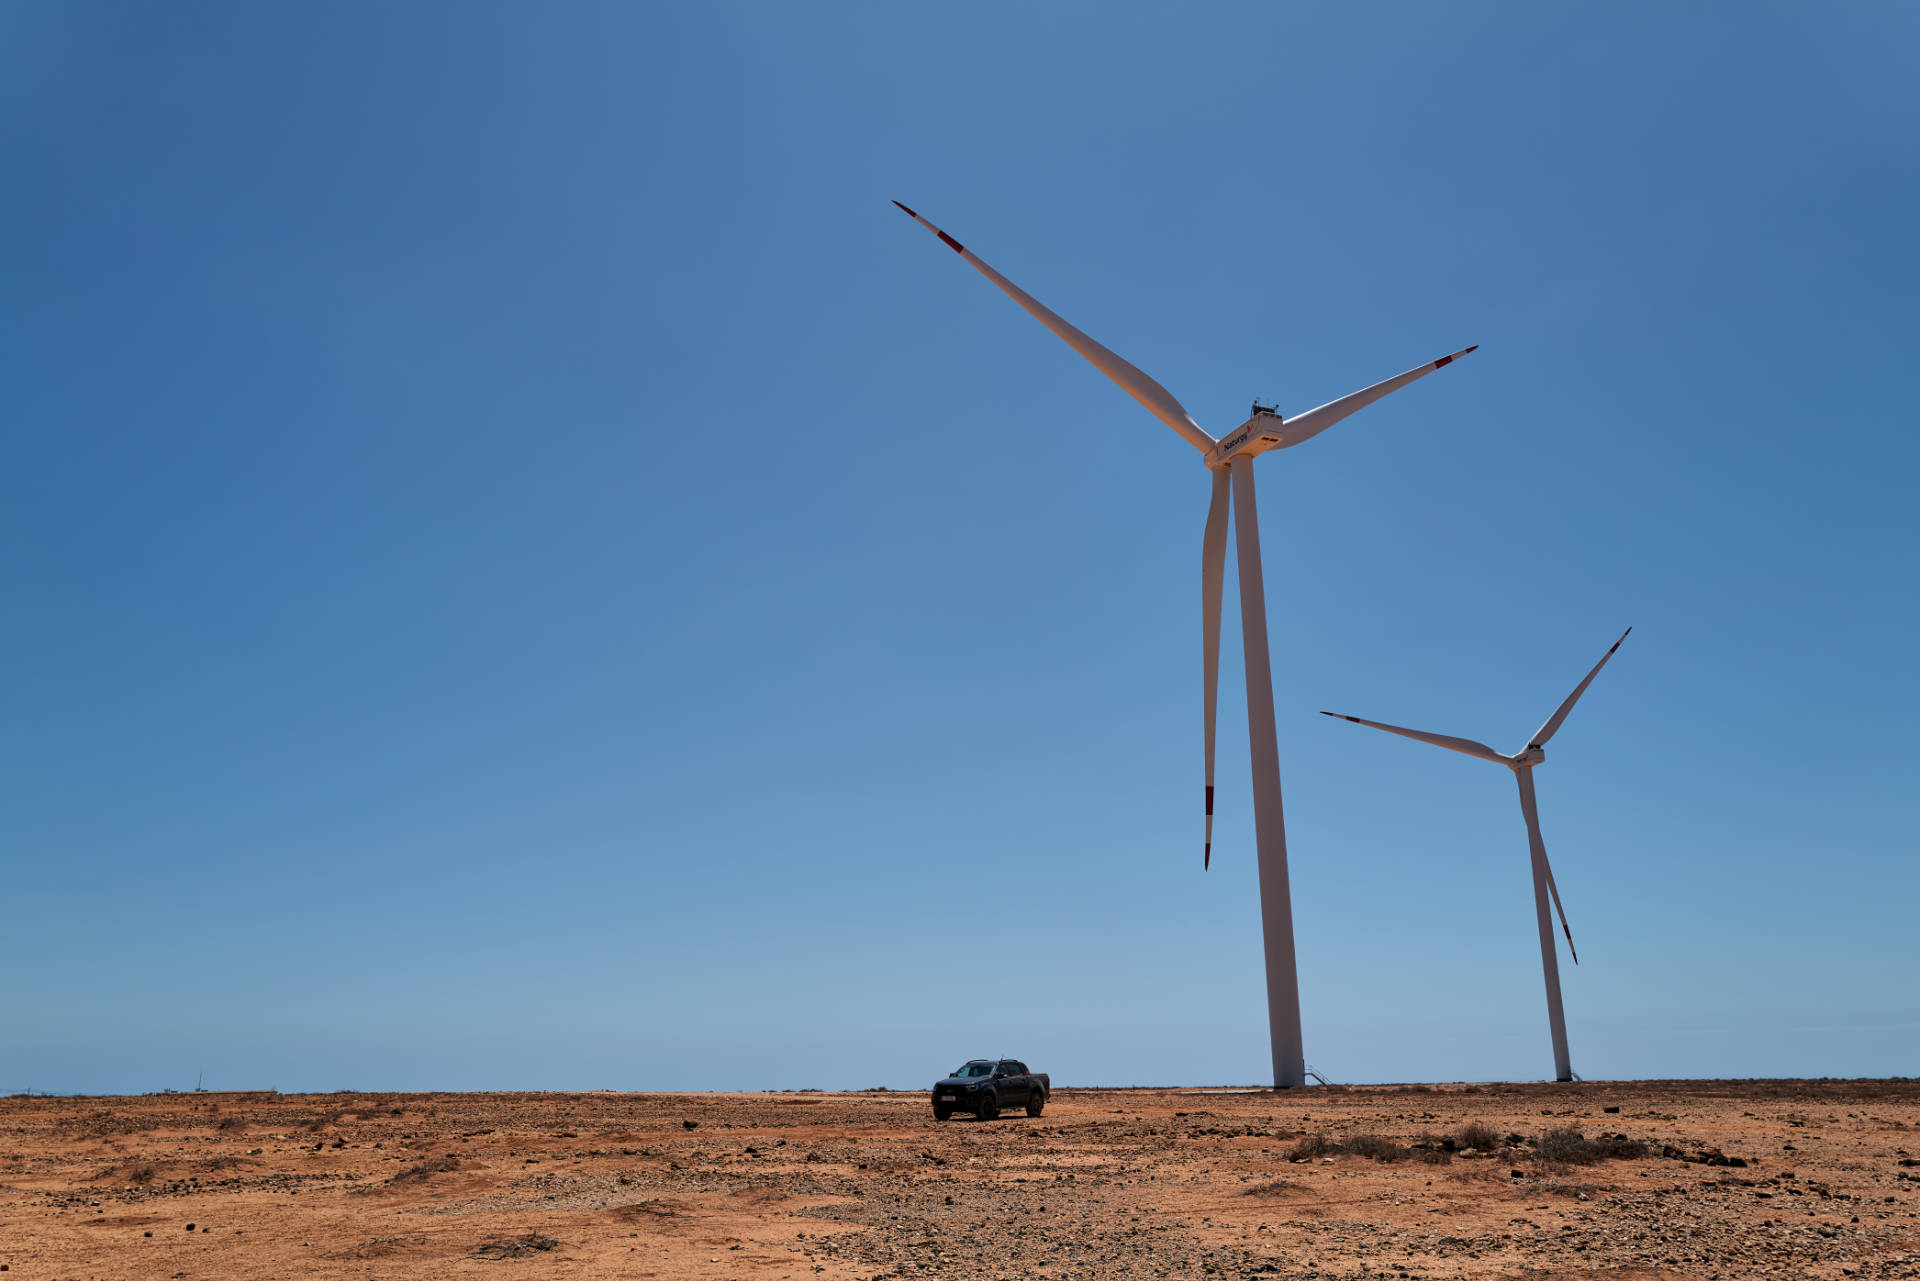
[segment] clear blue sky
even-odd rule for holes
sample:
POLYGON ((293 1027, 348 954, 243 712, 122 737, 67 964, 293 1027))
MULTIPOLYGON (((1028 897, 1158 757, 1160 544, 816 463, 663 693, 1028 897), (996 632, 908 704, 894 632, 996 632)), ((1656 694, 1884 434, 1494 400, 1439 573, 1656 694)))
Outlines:
POLYGON ((1582 960, 1564 971, 1574 1066, 1586 1076, 1920 1074, 1915 358, 1920 216, 1913 5, 1059 5, 9 5, 0 11, 0 425, 5 426, 0 1089, 312 1088, 917 1086, 970 1054, 1017 1053, 1064 1083, 1257 1081, 1268 1063, 1237 627, 1223 659, 1219 829, 1212 872, 1201 873, 1198 551, 1208 481, 1193 452, 887 203, 903 199, 1172 390, 1218 435, 1259 395, 1293 413, 1470 342, 1481 352, 1259 466, 1308 1060, 1337 1081, 1538 1078, 1551 1072, 1521 815, 1504 770, 1314 715, 1325 707, 1518 747, 1625 625, 1636 629, 1554 743, 1538 781, 1545 834, 1582 960))

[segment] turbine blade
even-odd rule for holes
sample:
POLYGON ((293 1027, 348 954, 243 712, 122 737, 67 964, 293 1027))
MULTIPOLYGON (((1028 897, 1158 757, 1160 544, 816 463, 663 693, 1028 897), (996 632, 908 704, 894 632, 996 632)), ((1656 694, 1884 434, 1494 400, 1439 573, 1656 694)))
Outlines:
POLYGON ((1575 704, 1632 630, 1630 626, 1552 715, 1540 728, 1529 742, 1529 747, 1542 747, 1557 732, 1575 704))
POLYGON ((1368 405, 1479 348, 1477 344, 1422 365, 1284 421, 1281 429, 1285 447, 1301 443, 1368 405))
POLYGON ((1144 372, 1084 334, 1000 274, 942 230, 897 200, 894 204, 937 237, 1149 411, 1202 452, 1211 452, 1215 443, 1171 393, 1144 372))
POLYGON ((1542 861, 1546 871, 1547 885, 1560 921, 1574 963, 1578 964, 1577 950, 1574 945, 1565 914, 1553 875, 1550 863, 1545 856, 1544 843, 1542 843, 1542 861))
POLYGON ((1209 868, 1214 809, 1214 784, 1218 673, 1224 568, 1229 505, 1230 475, 1226 469, 1214 469, 1212 496, 1204 530, 1201 572, 1202 580, 1205 753, 1205 843, 1202 870, 1209 868))
POLYGON ((1382 730, 1473 756, 1505 764, 1508 759, 1486 745, 1473 740, 1430 733, 1368 720, 1342 714, 1323 711, 1321 714, 1382 730))

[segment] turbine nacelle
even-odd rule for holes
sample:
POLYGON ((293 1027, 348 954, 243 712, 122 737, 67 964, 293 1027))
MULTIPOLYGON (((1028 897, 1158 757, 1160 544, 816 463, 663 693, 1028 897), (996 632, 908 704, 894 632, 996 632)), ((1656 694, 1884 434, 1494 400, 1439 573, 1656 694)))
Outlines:
POLYGON ((1509 763, 1516 769, 1533 767, 1543 762, 1545 758, 1544 748, 1537 744, 1530 744, 1525 750, 1509 759, 1509 763))
POLYGON ((1295 443, 1286 439, 1287 424, 1279 413, 1257 405, 1253 416, 1215 444, 1206 461, 1206 466, 1212 469, 1226 469, 1236 457, 1250 457, 1295 443))

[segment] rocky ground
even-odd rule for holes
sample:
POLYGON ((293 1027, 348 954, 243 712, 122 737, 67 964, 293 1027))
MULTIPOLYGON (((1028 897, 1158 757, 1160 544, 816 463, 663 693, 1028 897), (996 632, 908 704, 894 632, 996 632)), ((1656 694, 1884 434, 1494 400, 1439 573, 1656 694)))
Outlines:
POLYGON ((0 1268, 21 1279, 352 1277, 919 1278, 1550 1278, 1920 1277, 1920 1081, 1315 1088, 1287 1093, 1178 1090, 1060 1091, 1041 1117, 935 1123, 921 1094, 624 1095, 163 1095, 130 1099, 0 1099, 0 1268))

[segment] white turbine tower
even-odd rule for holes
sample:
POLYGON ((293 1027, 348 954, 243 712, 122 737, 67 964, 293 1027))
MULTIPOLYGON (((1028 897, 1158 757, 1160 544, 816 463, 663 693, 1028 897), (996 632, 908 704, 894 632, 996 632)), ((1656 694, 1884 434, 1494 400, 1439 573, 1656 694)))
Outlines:
POLYGON ((1529 841, 1536 912, 1557 1081, 1572 1080, 1555 947, 1547 901, 1550 894, 1576 965, 1577 956, 1540 832, 1531 771, 1545 760, 1544 746, 1559 729, 1580 697, 1626 638, 1632 629, 1628 628, 1529 741, 1523 752, 1508 757, 1477 741, 1425 732, 1330 712, 1321 713, 1507 765, 1515 774, 1529 841))
POLYGON ((1238 525, 1237 540, 1258 868, 1265 954, 1273 1076, 1276 1088, 1306 1084, 1276 734, 1252 464, 1258 454, 1299 444, 1360 409, 1476 349, 1471 346, 1289 419, 1256 404, 1248 421, 1218 440, 1200 428, 1186 409, 1160 384, 1059 317, 912 209, 896 204, 1202 454, 1204 466, 1212 472, 1212 497, 1203 535, 1202 574, 1206 832, 1202 867, 1210 865, 1219 638, 1229 499, 1238 525))

